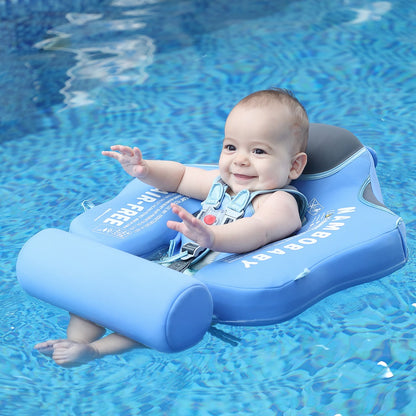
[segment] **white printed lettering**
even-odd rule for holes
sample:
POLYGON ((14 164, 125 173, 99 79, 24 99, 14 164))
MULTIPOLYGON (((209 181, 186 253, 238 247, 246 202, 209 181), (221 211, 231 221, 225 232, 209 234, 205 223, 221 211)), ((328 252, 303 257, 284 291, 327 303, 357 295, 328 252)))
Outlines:
POLYGON ((271 256, 264 254, 258 254, 254 256, 253 255, 253 259, 261 261, 263 261, 271 258, 271 256))
POLYGON ((338 213, 341 214, 355 212, 356 207, 347 207, 345 208, 340 208, 338 209, 338 213))
POLYGON ((120 220, 125 222, 125 221, 129 220, 129 217, 124 215, 122 215, 118 213, 115 213, 110 216, 110 217, 120 220))
POLYGON ((245 268, 249 268, 252 266, 250 265, 255 265, 259 263, 255 262, 251 262, 246 260, 242 260, 243 265, 244 263, 245 268))
POLYGON ((322 238, 326 238, 330 236, 332 234, 328 232, 316 231, 318 232, 313 233, 311 236, 313 237, 322 238))
POLYGON ((106 218, 103 222, 104 223, 108 223, 112 225, 120 226, 123 225, 123 222, 110 217, 106 218))
POLYGON ((339 228, 343 226, 346 224, 342 223, 336 223, 332 222, 323 228, 325 230, 333 230, 335 231, 341 229, 339 228))
POLYGON ((127 205, 133 210, 135 210, 139 212, 140 212, 145 208, 142 206, 137 204, 133 204, 129 203, 127 205))
POLYGON ((303 248, 303 246, 296 244, 293 243, 289 244, 284 246, 284 247, 290 250, 299 250, 303 248))
POLYGON ((149 202, 155 202, 156 200, 156 198, 150 196, 145 194, 144 194, 137 198, 138 201, 149 202))
POLYGON ((318 241, 317 240, 312 238, 304 238, 297 241, 301 244, 303 244, 307 245, 314 244, 318 241))
POLYGON ((130 210, 126 208, 122 208, 117 212, 120 212, 126 215, 132 217, 130 216, 134 216, 137 215, 137 211, 130 210))
POLYGON ((285 254, 285 251, 279 248, 276 248, 272 250, 268 250, 267 253, 274 254, 282 255, 285 254))

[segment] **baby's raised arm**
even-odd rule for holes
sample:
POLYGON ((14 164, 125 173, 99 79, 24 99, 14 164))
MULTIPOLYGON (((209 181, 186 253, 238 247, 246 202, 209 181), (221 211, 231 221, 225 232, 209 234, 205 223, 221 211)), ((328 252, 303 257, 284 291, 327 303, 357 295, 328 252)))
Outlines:
POLYGON ((177 162, 160 160, 147 160, 143 159, 142 154, 139 148, 120 145, 111 146, 111 151, 102 151, 103 155, 117 160, 128 174, 139 179, 143 182, 164 191, 173 192, 178 192, 190 197, 203 200, 207 196, 213 180, 218 176, 218 171, 207 171, 203 169, 187 166, 177 162))

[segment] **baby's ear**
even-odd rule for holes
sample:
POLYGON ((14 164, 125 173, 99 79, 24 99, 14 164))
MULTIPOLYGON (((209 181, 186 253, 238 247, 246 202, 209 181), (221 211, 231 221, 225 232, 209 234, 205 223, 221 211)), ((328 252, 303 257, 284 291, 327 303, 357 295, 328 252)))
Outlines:
POLYGON ((292 165, 290 170, 289 177, 292 181, 298 178, 302 173, 306 165, 307 161, 307 157, 306 153, 302 152, 301 152, 297 154, 296 154, 292 160, 292 165))

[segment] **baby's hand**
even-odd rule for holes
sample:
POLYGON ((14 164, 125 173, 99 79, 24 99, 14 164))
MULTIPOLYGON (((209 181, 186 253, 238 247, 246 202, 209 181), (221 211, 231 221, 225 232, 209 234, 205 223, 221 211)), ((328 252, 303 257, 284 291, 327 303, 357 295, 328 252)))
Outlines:
POLYGON ((200 220, 195 217, 183 208, 175 204, 171 204, 172 211, 181 218, 183 222, 169 221, 167 222, 167 226, 172 229, 176 231, 180 232, 201 246, 207 248, 212 248, 214 241, 214 233, 211 227, 206 225, 200 220))
POLYGON ((139 148, 135 147, 133 149, 128 146, 119 145, 111 146, 111 151, 103 151, 102 154, 117 160, 122 166, 125 171, 130 175, 139 179, 143 179, 147 176, 148 172, 148 168, 146 163, 139 148))

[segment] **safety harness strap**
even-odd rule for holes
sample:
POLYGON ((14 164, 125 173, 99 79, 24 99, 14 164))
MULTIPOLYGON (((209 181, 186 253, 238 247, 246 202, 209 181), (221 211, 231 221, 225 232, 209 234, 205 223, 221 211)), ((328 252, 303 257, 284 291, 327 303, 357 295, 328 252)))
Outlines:
MULTIPOLYGON (((203 220, 211 217, 214 222, 204 221, 210 225, 214 224, 218 225, 230 223, 244 216, 245 211, 252 199, 259 193, 251 193, 247 190, 242 191, 231 199, 225 209, 220 210, 224 198, 228 187, 221 179, 217 179, 213 184, 205 201, 203 201, 201 211, 197 214, 197 218, 203 220)), ((205 248, 191 241, 189 241, 182 245, 179 253, 163 259, 159 262, 176 271, 182 272, 189 268, 192 264, 202 259, 205 255, 209 253, 210 249, 205 248)))
MULTIPOLYGON (((238 194, 231 198, 227 193, 228 186, 223 182, 221 178, 218 178, 213 184, 206 199, 202 203, 201 211, 197 214, 197 218, 203 221, 208 225, 220 225, 232 222, 244 216, 247 208, 253 199, 258 195, 277 191, 278 189, 251 192, 247 190, 241 190, 238 194), (221 208, 224 198, 228 199, 225 208, 221 208)), ((181 241, 179 237, 171 241, 171 246, 169 250, 168 257, 160 260, 160 263, 172 269, 182 272, 204 257, 210 250, 200 246, 190 240, 183 244, 179 253, 173 254, 177 246, 181 241)), ((284 190, 291 193, 296 197, 297 193, 307 200, 303 195, 298 192, 295 188, 291 189, 288 187, 284 190)))

